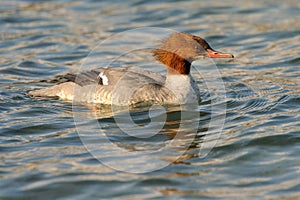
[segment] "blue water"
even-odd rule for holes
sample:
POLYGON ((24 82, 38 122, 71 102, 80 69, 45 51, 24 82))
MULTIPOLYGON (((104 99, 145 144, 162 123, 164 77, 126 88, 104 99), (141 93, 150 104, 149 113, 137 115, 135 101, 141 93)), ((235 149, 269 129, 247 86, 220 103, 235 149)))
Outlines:
MULTIPOLYGON (((300 9, 298 0, 280 1, 166 1, 168 2, 139 0, 123 1, 70 1, 66 0, 46 1, 5 1, 0 1, 0 128, 0 199, 7 199, 242 199, 300 199, 300 86, 300 9), (186 112, 193 115, 183 123, 199 124, 195 133, 189 130, 182 130, 176 148, 166 146, 173 140, 182 122, 180 108, 176 107, 167 107, 167 113, 162 113, 154 108, 150 114, 157 120, 166 117, 166 122, 160 133, 146 139, 143 130, 136 133, 139 137, 123 134, 115 120, 116 118, 125 119, 122 112, 115 115, 100 110, 96 111, 87 106, 79 105, 54 99, 35 99, 28 96, 26 92, 54 85, 57 81, 57 76, 78 71, 91 51, 101 42, 120 32, 141 27, 158 27, 187 32, 204 37, 216 50, 233 53, 236 59, 215 60, 226 97, 222 100, 226 107, 226 116, 221 133, 217 135, 218 122, 224 115, 213 116, 212 106, 221 107, 216 100, 218 96, 209 89, 208 80, 214 80, 215 74, 210 72, 205 78, 193 73, 204 98, 198 107, 186 112), (84 140, 97 136, 95 121, 100 124, 108 141, 101 138, 95 142, 99 160, 95 156, 84 140), (164 152, 153 157, 143 151, 167 148, 164 152), (114 153, 110 142, 128 151, 121 153, 114 153), (134 157, 129 152, 142 152, 134 157), (163 166, 156 170, 149 170, 153 167, 163 166), (173 160, 177 153, 181 155, 178 159, 173 160), (213 148, 202 149, 207 144, 213 148)), ((131 117, 139 126, 129 128, 151 127, 152 129, 162 124, 160 120, 150 122, 148 109, 138 107, 132 110, 131 117)), ((148 65, 151 61, 146 52, 139 52, 126 60, 127 64, 144 66, 153 71, 164 72, 154 64, 148 65)), ((194 71, 198 68, 209 71, 209 62, 196 61, 194 71)), ((112 43, 111 49, 118 49, 122 43, 112 43)), ((136 38, 130 38, 128 43, 134 42, 136 38)))

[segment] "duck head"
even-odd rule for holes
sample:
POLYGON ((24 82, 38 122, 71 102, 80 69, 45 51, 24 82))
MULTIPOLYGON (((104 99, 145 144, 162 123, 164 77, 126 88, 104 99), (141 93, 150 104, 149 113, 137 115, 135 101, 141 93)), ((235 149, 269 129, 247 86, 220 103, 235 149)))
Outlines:
POLYGON ((190 67, 192 62, 200 58, 206 57, 213 58, 233 58, 234 56, 228 53, 223 53, 213 50, 207 42, 203 39, 197 36, 190 34, 181 32, 177 32, 172 34, 167 38, 161 41, 161 43, 157 48, 152 51, 154 57, 160 62, 166 65, 168 70, 168 74, 182 74, 186 75, 190 73, 190 67))

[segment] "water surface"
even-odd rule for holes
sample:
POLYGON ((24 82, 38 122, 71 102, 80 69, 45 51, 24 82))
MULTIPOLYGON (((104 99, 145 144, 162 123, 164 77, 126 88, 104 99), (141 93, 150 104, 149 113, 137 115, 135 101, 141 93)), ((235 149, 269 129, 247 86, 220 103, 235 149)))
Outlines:
MULTIPOLYGON (((300 136, 300 23, 300 9, 298 0, 278 1, 209 1, 171 1, 167 2, 138 0, 124 1, 70 1, 66 0, 48 1, 35 1, 1 1, 0 5, 0 89, 0 141, 0 198, 7 199, 143 199, 159 198, 188 199, 211 198, 215 199, 250 198, 260 199, 264 198, 293 199, 300 199, 300 136), (77 71, 86 57, 96 46, 99 42, 119 32, 135 28, 148 26, 173 29, 187 32, 204 37, 216 49, 235 54, 235 60, 215 60, 226 90, 226 117, 223 130, 211 152, 204 158, 198 155, 203 136, 209 134, 209 124, 211 113, 211 105, 215 96, 211 94, 202 78, 196 75, 196 79, 203 95, 203 100, 199 107, 192 112, 200 114, 190 120, 200 125, 193 143, 186 149, 169 149, 162 158, 168 158, 180 151, 184 152, 183 156, 162 169, 141 174, 125 173, 103 165, 87 151, 80 138, 74 123, 72 104, 53 99, 49 100, 33 99, 27 96, 28 91, 45 87, 55 84, 53 78, 59 75, 77 71)), ((148 140, 121 135, 112 116, 96 117, 97 121, 107 128, 110 139, 126 148, 144 149, 157 149, 172 139, 178 128, 180 116, 178 108, 168 108, 167 121, 162 132, 148 140)), ((147 160, 148 156, 133 158, 122 154, 107 157, 108 162, 117 163, 121 167, 126 165, 128 159, 147 160)), ((142 109, 135 109, 131 115, 140 126, 149 124, 148 112, 142 109)), ((149 62, 143 54, 134 58, 131 63, 142 65, 149 62)), ((79 111, 86 113, 82 116, 89 124, 87 109, 80 107, 79 111)), ((196 61, 195 67, 203 67, 206 61, 196 61)), ((101 149, 109 151, 109 146, 103 141, 101 149)), ((152 66, 147 66, 154 71, 163 71, 152 66)), ((153 160, 148 164, 156 164, 160 160, 153 160)), ((111 48, 118 48, 118 43, 111 48)), ((158 118, 161 114, 154 112, 158 118)))

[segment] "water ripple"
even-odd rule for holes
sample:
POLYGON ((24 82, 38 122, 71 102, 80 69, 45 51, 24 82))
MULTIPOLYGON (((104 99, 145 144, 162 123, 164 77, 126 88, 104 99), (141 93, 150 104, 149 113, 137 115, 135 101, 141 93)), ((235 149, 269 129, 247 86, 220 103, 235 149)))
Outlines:
MULTIPOLYGON (((130 199, 184 199, 215 198, 300 199, 299 143, 300 121, 299 37, 300 29, 299 1, 295 0, 284 1, 238 2, 232 0, 226 1, 155 1, 138 0, 124 1, 70 1, 62 0, 37 2, 35 1, 3 0, 0 9, 0 58, 0 166, 1 186, 0 199, 101 199, 105 198, 130 199), (226 91, 226 119, 220 139, 215 138, 216 127, 210 127, 211 120, 219 120, 220 116, 216 116, 212 119, 212 106, 219 106, 215 101, 218 97, 209 91, 202 78, 194 76, 201 90, 202 102, 191 114, 200 113, 198 117, 191 119, 189 123, 200 122, 196 134, 187 132, 186 137, 195 137, 194 141, 184 152, 180 152, 180 148, 170 148, 163 155, 163 159, 167 160, 176 153, 183 153, 181 157, 163 169, 139 175, 119 172, 102 164, 85 149, 74 125, 72 104, 54 99, 31 99, 26 93, 31 90, 55 84, 63 74, 76 71, 90 51, 99 43, 113 34, 121 31, 143 26, 157 26, 184 31, 203 36, 216 50, 232 52, 236 58, 232 60, 216 60, 226 91), (199 148, 208 141, 218 142, 205 159, 199 157, 199 148)), ((147 139, 134 137, 121 133, 111 113, 102 113, 96 119, 109 134, 110 139, 121 146, 142 151, 146 149, 158 149, 172 140, 181 120, 181 113, 175 109, 168 113, 167 122, 160 133, 147 139)), ((160 123, 150 125, 149 112, 137 107, 131 114, 138 126, 156 126, 160 123)), ((110 161, 124 164, 131 157, 126 154, 105 157, 110 161)), ((150 61, 143 55, 139 55, 132 60, 125 60, 131 64, 146 64, 150 61)), ((83 125, 91 125, 89 119, 95 117, 94 112, 91 116, 85 115, 83 125)), ((107 143, 103 142, 101 147, 108 152, 112 151, 107 143)), ((148 67, 156 71, 164 71, 156 68, 156 63, 148 67)), ((156 120, 162 116, 158 111, 153 116, 156 120)), ((112 48, 118 49, 120 44, 112 44, 112 48)), ((98 133, 92 130, 88 134, 93 136, 98 133)), ((184 142, 177 145, 183 148, 184 142)), ((135 159, 149 159, 145 157, 135 159)))

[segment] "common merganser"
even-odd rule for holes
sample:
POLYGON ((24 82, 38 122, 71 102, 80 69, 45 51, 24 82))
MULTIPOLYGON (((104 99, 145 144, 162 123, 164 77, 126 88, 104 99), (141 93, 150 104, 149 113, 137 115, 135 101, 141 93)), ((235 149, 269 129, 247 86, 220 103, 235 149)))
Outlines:
POLYGON ((159 74, 146 70, 122 68, 104 68, 83 72, 77 75, 69 75, 65 76, 67 81, 48 88, 29 92, 29 95, 35 97, 54 97, 70 101, 106 104, 131 105, 139 103, 151 102, 161 104, 184 104, 200 100, 200 93, 196 85, 194 80, 190 74, 191 63, 201 57, 218 58, 233 58, 234 56, 228 53, 223 53, 213 50, 205 40, 197 36, 188 33, 179 32, 171 34, 158 45, 152 52, 155 59, 167 66, 167 76, 165 77, 159 74))

